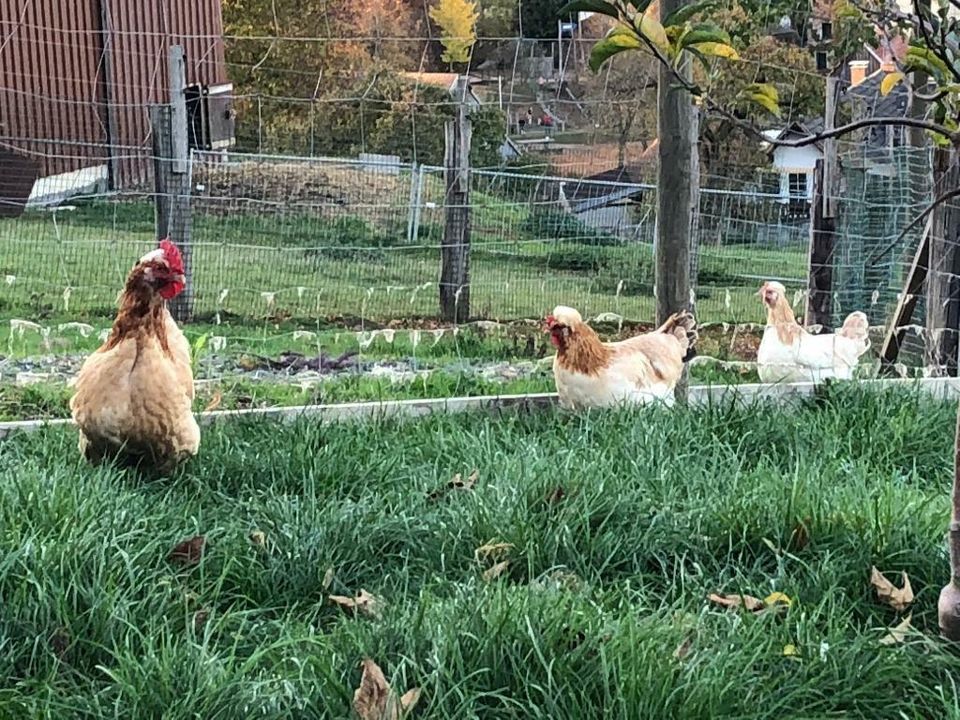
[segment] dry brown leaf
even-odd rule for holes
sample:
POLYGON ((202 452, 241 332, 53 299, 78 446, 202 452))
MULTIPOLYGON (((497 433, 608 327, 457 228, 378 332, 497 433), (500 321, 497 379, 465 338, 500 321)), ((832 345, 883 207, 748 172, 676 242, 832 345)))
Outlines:
POLYGON ((218 389, 212 398, 203 411, 205 413, 210 412, 218 408, 222 401, 222 394, 218 389))
POLYGON ((257 547, 261 547, 265 546, 266 542, 266 536, 264 532, 257 530, 250 533, 249 539, 252 544, 257 547))
POLYGON ((508 559, 497 563, 482 573, 482 577, 484 581, 489 582, 498 578, 508 569, 510 561, 508 559))
POLYGON ((344 596, 330 595, 329 600, 343 609, 361 613, 369 617, 375 618, 379 619, 382 603, 380 599, 363 589, 362 588, 356 598, 352 598, 344 596))
POLYGON ((354 693, 353 708, 361 720, 400 720, 408 714, 418 702, 421 692, 419 688, 411 689, 400 697, 392 690, 379 666, 371 658, 365 658, 361 665, 363 669, 360 685, 354 693))
POLYGON ((900 623, 894 627, 889 629, 889 633, 879 640, 881 645, 892 645, 902 643, 911 627, 912 614, 910 614, 900 623))
POLYGON ((70 645, 70 637, 65 627, 60 627, 52 633, 49 639, 50 650, 61 660, 63 660, 70 645))
POLYGON ((191 538, 180 543, 175 546, 168 556, 168 561, 186 565, 194 565, 200 562, 205 550, 206 544, 205 537, 199 535, 191 538))
POLYGON ((763 601, 755 597, 747 595, 729 595, 709 594, 708 600, 724 607, 732 609, 742 607, 751 612, 758 612, 763 610, 766 606, 763 601))
POLYGON ((885 602, 898 612, 905 610, 914 600, 914 596, 910 582, 906 572, 902 572, 902 588, 897 588, 878 571, 876 567, 872 567, 870 580, 877 593, 879 599, 885 602))
POLYGON ((556 504, 562 501, 566 496, 566 492, 562 486, 557 486, 548 493, 545 499, 548 504, 556 504))
POLYGON ((331 586, 335 576, 335 571, 333 567, 329 567, 325 572, 323 579, 322 578, 321 588, 323 592, 326 592, 331 586))
POLYGON ((682 660, 688 656, 692 647, 694 640, 694 635, 691 634, 687 636, 679 646, 674 650, 673 656, 675 659, 682 660))
POLYGON ((805 548, 809 543, 809 525, 812 523, 811 518, 807 517, 803 521, 799 522, 793 530, 788 545, 792 551, 799 551, 805 548))
POLYGON ((479 478, 479 472, 476 468, 468 477, 464 482, 460 473, 455 474, 451 480, 444 486, 435 490, 428 494, 428 500, 434 501, 439 499, 451 491, 472 490, 475 486, 479 478))
POLYGON ((489 543, 480 547, 475 550, 475 559, 478 563, 483 559, 494 559, 507 555, 510 549, 514 547, 511 543, 502 543, 489 543))

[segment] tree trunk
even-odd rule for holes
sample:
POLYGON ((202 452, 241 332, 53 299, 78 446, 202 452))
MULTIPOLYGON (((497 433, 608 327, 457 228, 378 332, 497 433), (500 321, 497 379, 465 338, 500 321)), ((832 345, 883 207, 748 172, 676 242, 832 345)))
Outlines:
MULTIPOLYGON (((658 196, 656 231, 655 271, 656 323, 661 324, 673 313, 686 309, 693 310, 693 299, 691 295, 691 246, 699 189, 699 170, 697 118, 691 95, 677 84, 668 68, 661 67, 659 71, 658 94, 658 196)), ((661 16, 665 16, 688 4, 686 0, 662 0, 660 6, 661 16)), ((686 398, 687 380, 686 371, 675 392, 679 401, 686 398)), ((681 71, 690 77, 690 63, 688 58, 682 61, 681 71)))

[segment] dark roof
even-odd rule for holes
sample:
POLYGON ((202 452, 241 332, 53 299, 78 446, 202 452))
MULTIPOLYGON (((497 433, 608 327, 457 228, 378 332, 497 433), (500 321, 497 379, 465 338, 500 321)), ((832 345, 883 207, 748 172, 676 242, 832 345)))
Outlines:
MULTIPOLYGON (((795 121, 783 128, 776 139, 784 139, 790 137, 799 138, 808 137, 822 132, 824 128, 824 121, 822 117, 818 117, 795 121)), ((777 148, 772 144, 768 152, 771 154, 777 148)), ((818 141, 814 145, 822 150, 822 143, 818 141)))
MULTIPOLYGON (((616 167, 578 180, 574 179, 563 181, 563 191, 574 213, 607 206, 632 197, 642 192, 646 188, 626 167, 616 167)), ((557 194, 561 183, 557 183, 557 194)))
POLYGON ((841 102, 854 103, 858 108, 858 117, 904 117, 907 113, 909 92, 905 84, 900 83, 886 96, 881 95, 880 86, 886 74, 881 71, 873 74, 864 79, 859 85, 847 89, 842 96, 841 102))

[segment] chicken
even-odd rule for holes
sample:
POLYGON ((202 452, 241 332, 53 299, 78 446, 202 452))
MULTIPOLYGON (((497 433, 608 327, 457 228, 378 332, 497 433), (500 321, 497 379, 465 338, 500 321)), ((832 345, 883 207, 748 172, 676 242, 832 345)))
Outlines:
POLYGON ((642 404, 659 400, 670 406, 674 401, 674 389, 682 374, 684 365, 692 356, 697 336, 696 323, 692 315, 685 311, 673 315, 657 330, 621 342, 603 343, 575 309, 558 305, 546 320, 546 328, 557 351, 553 366, 555 382, 561 406, 570 409, 582 409, 627 404, 642 404))
POLYGON ((862 311, 849 314, 840 329, 834 334, 812 335, 799 325, 786 296, 786 290, 781 283, 772 281, 764 283, 758 293, 767 309, 767 323, 757 355, 758 374, 762 382, 819 382, 828 378, 851 379, 860 357, 870 348, 867 317, 862 311))
POLYGON ((79 447, 83 456, 93 464, 114 456, 133 464, 152 464, 159 472, 169 472, 181 461, 198 453, 200 431, 192 412, 194 393, 190 346, 166 307, 166 302, 179 294, 185 287, 184 269, 179 249, 168 240, 163 240, 158 248, 143 256, 129 274, 121 298, 119 311, 106 342, 83 363, 76 380, 75 392, 70 402, 72 416, 80 431, 79 447))

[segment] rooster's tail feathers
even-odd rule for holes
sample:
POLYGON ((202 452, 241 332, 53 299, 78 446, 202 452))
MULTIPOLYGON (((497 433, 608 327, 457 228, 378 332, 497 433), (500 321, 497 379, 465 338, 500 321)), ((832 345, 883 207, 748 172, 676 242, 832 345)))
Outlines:
POLYGON ((679 342, 684 353, 683 362, 689 361, 695 354, 695 348, 698 337, 697 324, 693 315, 689 311, 684 310, 670 316, 657 331, 663 333, 674 336, 679 342))

